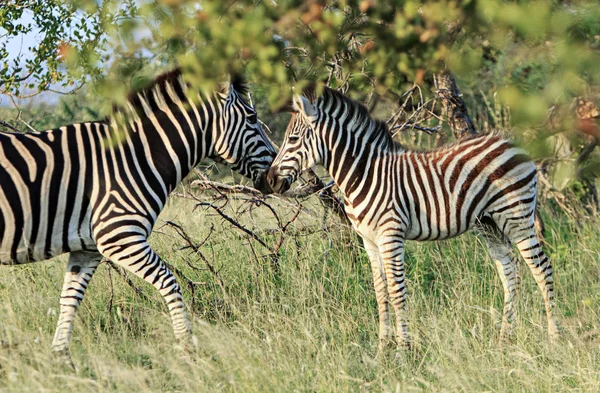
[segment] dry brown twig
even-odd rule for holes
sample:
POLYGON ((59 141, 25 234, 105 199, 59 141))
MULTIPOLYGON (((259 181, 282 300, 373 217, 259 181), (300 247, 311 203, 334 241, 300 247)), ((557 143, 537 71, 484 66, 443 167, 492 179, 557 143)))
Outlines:
POLYGON ((105 258, 104 261, 112 270, 116 271, 133 290, 136 294, 146 301, 148 300, 148 298, 139 287, 135 285, 135 284, 131 279, 125 269, 105 258))
MULTIPOLYGON (((165 225, 175 229, 176 233, 185 241, 186 245, 179 250, 190 249, 202 260, 206 267, 206 269, 215 279, 222 293, 224 299, 228 299, 229 297, 224 281, 215 267, 201 251, 201 247, 208 241, 213 232, 214 228, 215 227, 211 226, 209 233, 201 243, 195 244, 183 227, 178 224, 171 221, 166 221, 165 225)), ((194 300, 195 286, 206 284, 203 282, 192 281, 180 272, 178 275, 181 275, 187 281, 189 289, 192 293, 192 309, 194 309, 194 300)), ((194 270, 199 271, 200 269, 192 264, 187 259, 186 262, 187 265, 194 270)), ((235 310, 235 306, 229 302, 231 307, 235 310)))

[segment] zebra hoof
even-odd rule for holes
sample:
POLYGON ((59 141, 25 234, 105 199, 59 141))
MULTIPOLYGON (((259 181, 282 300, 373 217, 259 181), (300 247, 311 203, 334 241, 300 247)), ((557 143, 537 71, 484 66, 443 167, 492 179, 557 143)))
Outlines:
POLYGON ((385 338, 381 338, 379 339, 378 348, 378 354, 379 356, 383 356, 391 350, 393 350, 396 346, 395 340, 391 338, 387 337, 385 338))
POLYGON ((503 328, 502 330, 501 328, 500 334, 498 340, 498 344, 499 348, 502 348, 508 345, 513 344, 514 340, 514 337, 512 333, 512 329, 508 330, 503 328))
POLYGON ((179 339, 179 342, 177 346, 180 350, 188 354, 192 354, 197 352, 199 346, 198 345, 198 339, 195 335, 192 335, 179 339))
POLYGON ((550 321, 548 325, 548 333, 550 342, 553 344, 557 343, 560 338, 561 334, 561 328, 556 321, 550 321))
POLYGON ((69 350, 65 348, 66 349, 57 350, 53 350, 53 356, 57 363, 65 368, 75 372, 76 370, 75 366, 72 360, 69 350))

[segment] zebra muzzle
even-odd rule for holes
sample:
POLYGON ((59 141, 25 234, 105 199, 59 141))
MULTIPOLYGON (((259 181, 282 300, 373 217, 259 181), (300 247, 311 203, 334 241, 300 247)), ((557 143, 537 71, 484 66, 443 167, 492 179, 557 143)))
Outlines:
POLYGON ((268 172, 266 179, 272 191, 279 194, 283 194, 285 192, 290 188, 291 184, 291 179, 285 176, 281 176, 277 167, 271 167, 268 172))
POLYGON ((268 177, 269 170, 265 170, 265 171, 261 173, 259 177, 254 181, 254 188, 264 194, 272 194, 274 191, 271 186, 269 182, 268 177))

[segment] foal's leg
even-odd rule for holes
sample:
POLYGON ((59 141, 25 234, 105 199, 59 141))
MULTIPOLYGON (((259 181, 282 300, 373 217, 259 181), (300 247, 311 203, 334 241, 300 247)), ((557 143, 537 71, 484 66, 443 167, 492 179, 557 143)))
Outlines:
POLYGON ((488 248, 490 256, 494 261, 504 289, 504 305, 502 325, 500 333, 500 343, 511 337, 516 312, 520 282, 519 261, 516 259, 510 243, 495 226, 491 227, 486 225, 479 228, 480 233, 482 234, 488 248))
POLYGON ((559 327, 554 315, 555 302, 554 295, 553 270, 551 261, 544 253, 535 233, 534 224, 533 209, 529 215, 523 215, 521 219, 514 219, 515 215, 511 216, 503 215, 494 218, 494 220, 510 240, 518 249, 531 271, 541 291, 545 305, 548 325, 548 333, 551 340, 558 338, 559 327))
POLYGON ((387 290, 390 300, 395 312, 397 341, 398 345, 410 348, 411 344, 408 328, 408 319, 406 309, 407 293, 405 279, 404 252, 404 240, 398 237, 388 237, 380 242, 379 249, 384 264, 387 283, 387 290))
POLYGON ((559 334, 559 326, 554 316, 555 301, 553 277, 553 269, 551 261, 545 254, 542 249, 532 228, 529 235, 515 237, 513 241, 519 250, 533 274, 538 285, 542 293, 545 305, 548 325, 548 333, 551 340, 557 339, 559 334))
POLYGON ((389 306, 389 299, 387 289, 387 283, 384 265, 380 257, 378 247, 368 240, 363 238, 364 246, 370 260, 372 270, 374 287, 378 306, 379 322, 379 351, 380 353, 385 350, 389 340, 390 327, 389 306))

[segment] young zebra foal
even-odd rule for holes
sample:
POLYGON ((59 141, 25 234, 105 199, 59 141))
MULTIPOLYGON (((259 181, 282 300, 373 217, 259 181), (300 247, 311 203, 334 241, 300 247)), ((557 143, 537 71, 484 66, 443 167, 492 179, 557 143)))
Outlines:
POLYGON ((68 347, 76 311, 92 277, 103 256, 125 268, 154 286, 166 300, 176 337, 185 344, 191 339, 191 329, 178 283, 173 275, 148 244, 147 239, 170 193, 204 157, 210 157, 223 161, 242 174, 257 181, 275 157, 275 149, 262 130, 255 111, 243 98, 245 87, 238 79, 219 90, 205 95, 187 85, 179 69, 161 76, 149 87, 131 95, 125 107, 116 110, 108 121, 75 124, 39 133, 20 134, 0 133, 0 264, 20 264, 44 260, 60 254, 70 252, 60 303, 60 315, 52 346, 53 350, 68 356, 68 347))
POLYGON ((526 155, 506 140, 497 135, 476 136, 430 152, 411 152, 393 141, 385 123, 372 119, 364 106, 331 89, 325 88, 320 96, 311 88, 302 95, 294 97, 290 109, 292 115, 283 144, 268 173, 267 182, 274 192, 282 193, 287 190, 302 170, 322 163, 343 193, 346 212, 355 229, 362 238, 371 263, 380 319, 379 336, 381 350, 389 336, 389 305, 393 305, 396 318, 396 331, 399 344, 410 345, 407 323, 404 254, 405 239, 420 241, 446 239, 461 234, 474 227, 482 231, 503 283, 505 298, 501 340, 510 334, 515 313, 515 305, 519 283, 518 262, 511 253, 511 245, 515 245, 529 266, 543 295, 547 316, 549 334, 552 339, 558 334, 558 326, 553 316, 554 294, 551 262, 541 249, 533 228, 537 188, 536 168, 526 155))

